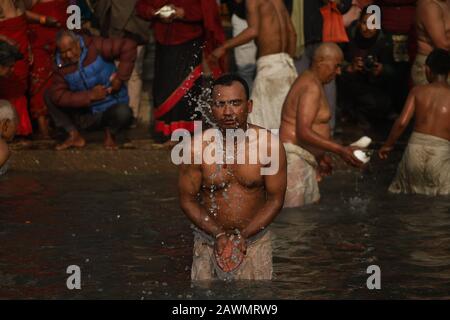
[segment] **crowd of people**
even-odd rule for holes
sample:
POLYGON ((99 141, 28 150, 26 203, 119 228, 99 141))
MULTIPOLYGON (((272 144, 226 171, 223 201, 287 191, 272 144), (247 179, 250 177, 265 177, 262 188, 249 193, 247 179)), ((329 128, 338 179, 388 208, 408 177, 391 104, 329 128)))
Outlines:
POLYGON ((139 118, 144 75, 143 62, 151 31, 154 36, 153 124, 152 131, 157 142, 171 146, 171 135, 181 128, 194 133, 194 120, 205 120, 205 112, 198 107, 206 100, 213 121, 221 129, 279 129, 281 163, 277 175, 262 177, 251 165, 214 167, 198 165, 183 165, 180 176, 180 198, 183 210, 196 226, 192 279, 200 280, 233 274, 236 278, 271 279, 271 255, 270 232, 265 230, 283 207, 300 207, 320 200, 319 182, 333 170, 330 153, 336 154, 351 166, 359 168, 365 165, 355 154, 356 147, 340 145, 332 138, 338 129, 337 123, 352 121, 365 128, 381 122, 397 119, 386 142, 379 151, 379 158, 385 159, 414 116, 414 131, 389 191, 395 193, 421 193, 429 195, 450 195, 450 54, 450 0, 237 0, 138 0, 134 1, 0 0, 0 168, 5 168, 9 154, 7 143, 16 135, 25 139, 32 134, 49 139, 49 125, 65 130, 67 137, 56 149, 81 148, 87 144, 81 132, 86 129, 99 129, 105 132, 104 146, 108 149, 117 149, 116 135, 137 124, 139 118), (83 30, 65 30, 66 6, 76 3, 83 11, 83 30), (373 4, 381 8, 381 29, 371 28, 374 13, 367 8, 373 4), (227 18, 231 23, 231 36, 226 37, 224 22, 227 18))

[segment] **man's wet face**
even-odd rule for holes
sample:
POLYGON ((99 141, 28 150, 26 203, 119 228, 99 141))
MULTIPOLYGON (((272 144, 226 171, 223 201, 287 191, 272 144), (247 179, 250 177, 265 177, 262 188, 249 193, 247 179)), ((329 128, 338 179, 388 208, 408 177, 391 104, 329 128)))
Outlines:
POLYGON ((81 53, 81 49, 79 41, 75 41, 75 40, 68 36, 64 36, 61 40, 58 47, 61 58, 64 64, 67 64, 78 63, 81 53))
POLYGON ((230 86, 220 85, 215 86, 213 89, 212 113, 218 126, 222 129, 237 129, 239 128, 246 129, 248 115, 251 111, 252 107, 252 102, 247 98, 244 86, 235 80, 230 86))
POLYGON ((0 78, 4 78, 8 77, 12 75, 14 71, 14 64, 11 64, 7 65, 0 65, 0 78))

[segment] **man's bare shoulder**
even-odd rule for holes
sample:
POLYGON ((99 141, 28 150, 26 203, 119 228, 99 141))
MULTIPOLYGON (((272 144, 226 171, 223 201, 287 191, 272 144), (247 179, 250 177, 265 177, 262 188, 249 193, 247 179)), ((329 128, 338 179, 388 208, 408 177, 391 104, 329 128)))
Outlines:
POLYGON ((410 92, 410 97, 415 98, 419 101, 430 101, 430 99, 435 99, 441 101, 448 101, 450 98, 450 85, 446 84, 437 84, 433 83, 431 84, 419 85, 414 87, 410 92))
POLYGON ((294 84, 295 90, 299 91, 302 95, 308 94, 309 95, 320 95, 321 91, 321 85, 314 76, 307 72, 305 72, 297 78, 296 82, 294 84))

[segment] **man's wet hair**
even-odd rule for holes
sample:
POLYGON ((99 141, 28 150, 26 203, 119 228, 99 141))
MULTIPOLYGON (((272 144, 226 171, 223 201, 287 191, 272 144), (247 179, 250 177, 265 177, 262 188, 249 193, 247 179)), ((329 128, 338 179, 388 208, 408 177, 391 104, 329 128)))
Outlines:
POLYGON ((450 71, 450 52, 446 50, 438 48, 439 49, 434 49, 429 55, 426 60, 426 64, 430 69, 433 74, 438 75, 448 75, 450 71))
POLYGON ((230 86, 234 83, 232 82, 237 82, 241 83, 245 90, 247 100, 251 99, 250 98, 250 91, 249 86, 245 79, 244 79, 240 76, 236 74, 230 73, 221 76, 215 80, 214 80, 212 84, 212 89, 216 86, 230 86))
POLYGON ((12 45, 5 41, 0 41, 0 65, 4 66, 8 66, 13 64, 17 61, 23 59, 23 55, 22 55, 17 47, 12 45))

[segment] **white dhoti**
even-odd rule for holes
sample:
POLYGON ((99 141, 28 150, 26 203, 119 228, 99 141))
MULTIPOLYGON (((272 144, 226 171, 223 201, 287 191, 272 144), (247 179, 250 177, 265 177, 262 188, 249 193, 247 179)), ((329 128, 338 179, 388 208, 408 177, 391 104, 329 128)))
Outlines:
POLYGON ((282 108, 287 95, 292 85, 297 77, 297 72, 292 58, 287 53, 280 53, 261 57, 257 61, 257 72, 253 87, 252 95, 253 105, 253 110, 249 117, 249 122, 267 129, 280 129, 282 108))
POLYGON ((284 147, 286 151, 287 161, 287 187, 284 206, 286 208, 298 207, 314 203, 319 201, 320 195, 317 178, 317 173, 316 169, 318 165, 315 158, 311 153, 297 145, 289 143, 284 143, 284 147))
POLYGON ((450 141, 430 135, 414 132, 411 137, 402 159, 398 167, 396 175, 392 183, 389 188, 389 192, 394 193, 421 194, 434 196, 439 195, 450 195, 450 141))

